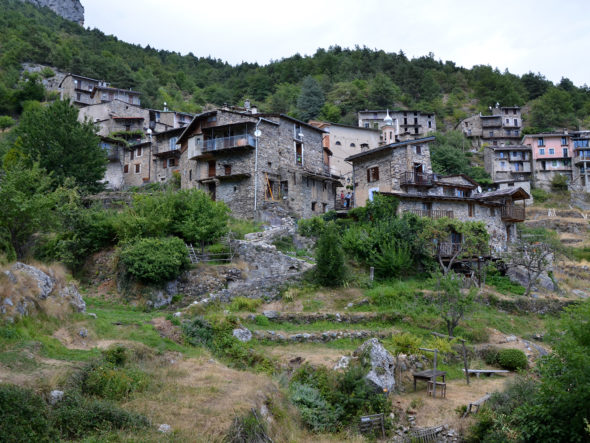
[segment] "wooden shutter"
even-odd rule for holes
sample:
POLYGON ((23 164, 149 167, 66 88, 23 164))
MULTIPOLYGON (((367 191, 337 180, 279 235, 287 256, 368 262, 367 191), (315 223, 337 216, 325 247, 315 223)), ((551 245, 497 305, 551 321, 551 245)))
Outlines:
POLYGON ((167 167, 167 159, 163 159, 163 168, 166 169, 167 167))
POLYGON ((129 171, 129 165, 124 165, 124 173, 128 173, 129 171))
POLYGON ((378 181, 379 179, 379 169, 380 168, 376 167, 372 169, 374 169, 374 181, 378 181))

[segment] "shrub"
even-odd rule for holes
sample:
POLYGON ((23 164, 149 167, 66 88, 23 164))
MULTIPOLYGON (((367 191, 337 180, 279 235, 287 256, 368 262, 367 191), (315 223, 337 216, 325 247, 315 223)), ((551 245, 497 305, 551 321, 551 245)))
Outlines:
POLYGON ((325 286, 339 286, 344 281, 345 273, 344 255, 342 249, 341 244, 336 225, 331 221, 322 234, 318 242, 316 253, 316 259, 317 263, 314 275, 316 281, 325 286))
POLYGON ((499 349, 494 347, 489 346, 491 347, 486 347, 482 349, 481 349, 480 353, 482 358, 485 362, 486 364, 491 365, 497 365, 498 363, 498 355, 499 349))
POLYGON ((311 237, 319 237, 323 232, 326 226, 325 220, 321 217, 315 217, 310 219, 300 219, 298 222, 298 231, 302 236, 311 237))
POLYGON ((161 283, 172 280, 188 267, 189 261, 185 244, 181 239, 175 237, 163 238, 165 239, 151 238, 147 238, 138 240, 128 245, 121 251, 120 258, 126 269, 126 272, 139 280, 150 283, 161 283))
POLYGON ((261 421, 255 413, 253 410, 241 417, 236 416, 233 421, 223 442, 232 443, 257 442, 265 442, 270 440, 267 434, 267 426, 265 420, 261 421))
POLYGON ((396 278, 402 276, 408 275, 414 267, 414 260, 409 245, 401 242, 391 241, 380 246, 380 252, 373 253, 373 263, 377 276, 384 278, 396 278))
POLYGON ((147 427, 150 423, 145 416, 125 410, 108 401, 86 398, 77 393, 73 392, 65 395, 63 399, 54 408, 52 415, 54 426, 64 439, 77 439, 86 437, 90 434, 97 432, 118 429, 134 430, 147 427))
POLYGON ((57 436, 50 423, 47 405, 43 399, 32 391, 17 386, 5 384, 0 384, 0 440, 7 442, 49 442, 57 440, 57 436))
POLYGON ((551 186, 552 190, 557 191, 567 191, 568 189, 568 180, 566 176, 562 174, 556 174, 553 178, 551 182, 551 186))
POLYGON ((531 194, 535 202, 539 203, 543 203, 549 199, 549 193, 546 191, 542 189, 531 189, 531 194))
POLYGON ((262 304, 262 299, 253 299, 245 297, 237 297, 232 300, 230 307, 230 311, 242 311, 255 312, 258 307, 262 304))
POLYGON ((526 369, 528 366, 528 361, 523 351, 516 349, 503 349, 498 352, 498 363, 504 368, 510 370, 526 369))
POLYGON ((126 398, 134 392, 144 390, 148 384, 147 375, 141 370, 134 368, 124 368, 118 367, 106 362, 102 363, 96 362, 90 364, 84 371, 83 380, 81 388, 83 393, 100 397, 112 400, 121 400, 126 398))
POLYGON ((303 421, 309 428, 315 432, 330 432, 336 430, 341 413, 340 409, 327 402, 318 389, 306 384, 295 382, 291 384, 290 396, 292 401, 299 409, 303 421))
POLYGON ((256 315, 255 319, 255 323, 259 326, 268 326, 270 325, 270 321, 269 320, 266 316, 262 315, 256 315))
POLYGON ((182 328, 187 340, 191 345, 196 346, 202 345, 207 346, 211 345, 213 338, 213 330, 210 323, 201 316, 196 316, 189 322, 183 324, 182 328))
POLYGON ((384 342, 385 347, 393 352, 394 355, 401 354, 416 354, 420 352, 419 349, 422 345, 422 339, 414 334, 408 333, 402 333, 400 334, 395 334, 389 339, 384 342))

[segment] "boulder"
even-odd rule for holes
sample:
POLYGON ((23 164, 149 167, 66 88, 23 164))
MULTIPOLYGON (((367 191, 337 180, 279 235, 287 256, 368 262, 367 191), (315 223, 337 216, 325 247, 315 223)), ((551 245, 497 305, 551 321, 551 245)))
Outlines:
POLYGON ((336 364, 333 369, 335 370, 344 369, 348 368, 349 364, 350 364, 351 358, 350 356, 342 356, 338 362, 336 364))
POLYGON ((367 360, 371 367, 371 369, 365 377, 379 388, 385 392, 390 392, 394 389, 396 384, 394 375, 395 367, 395 362, 394 358, 382 345, 377 338, 372 338, 363 343, 361 346, 354 351, 354 355, 367 360))
POLYGON ((239 341, 244 342, 248 342, 252 339, 252 335, 251 331, 246 328, 239 328, 233 330, 233 336, 237 338, 239 341))
POLYGON ((275 319, 279 317, 279 312, 270 310, 266 310, 262 312, 264 316, 269 319, 275 319))
POLYGON ((63 391, 57 390, 53 390, 52 392, 51 390, 49 397, 49 401, 50 405, 54 405, 61 401, 63 399, 64 393, 63 391))
POLYGON ((17 262, 12 266, 11 271, 20 271, 29 275, 34 279, 39 289, 39 293, 36 297, 41 300, 45 300, 49 296, 53 290, 55 281, 48 275, 39 269, 19 262, 17 262))
MULTIPOLYGON (((528 285, 528 277, 525 270, 521 266, 515 267, 517 266, 508 269, 506 274, 512 282, 518 283, 525 287, 528 285)), ((546 272, 543 272, 538 278, 536 282, 534 282, 534 286, 541 287, 550 291, 554 291, 558 289, 553 281, 546 272)))

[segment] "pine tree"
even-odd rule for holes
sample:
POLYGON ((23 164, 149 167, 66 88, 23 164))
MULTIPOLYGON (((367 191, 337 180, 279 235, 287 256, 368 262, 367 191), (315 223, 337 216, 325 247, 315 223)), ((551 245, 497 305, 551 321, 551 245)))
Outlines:
POLYGON ((301 89, 301 92, 297 101, 297 107, 299 111, 299 118, 305 122, 318 116, 325 102, 324 94, 318 82, 312 76, 307 76, 303 81, 301 89))

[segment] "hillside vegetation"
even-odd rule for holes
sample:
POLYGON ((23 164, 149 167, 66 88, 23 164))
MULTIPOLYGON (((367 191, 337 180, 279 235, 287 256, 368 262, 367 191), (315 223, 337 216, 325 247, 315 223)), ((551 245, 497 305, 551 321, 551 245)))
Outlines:
POLYGON ((397 54, 364 47, 344 48, 337 46, 318 50, 311 56, 292 55, 263 66, 256 63, 244 63, 234 66, 217 59, 191 54, 186 55, 125 43, 96 29, 89 30, 63 19, 47 9, 42 10, 16 0, 1 0, 0 32, 0 115, 20 113, 23 100, 38 99, 42 92, 35 84, 35 80, 20 78, 21 62, 33 62, 53 66, 61 70, 110 81, 114 86, 142 91, 143 106, 162 109, 164 101, 175 110, 196 112, 208 105, 239 104, 246 98, 253 100, 263 111, 287 113, 304 119, 317 117, 335 122, 355 124, 355 112, 364 108, 408 107, 436 113, 440 123, 452 126, 471 113, 485 110, 496 102, 509 106, 530 104, 531 112, 527 124, 538 129, 573 127, 588 123, 590 112, 590 90, 587 86, 577 87, 565 77, 555 86, 541 74, 530 73, 519 76, 483 65, 467 69, 458 66, 452 61, 440 61, 432 54, 410 59, 401 51, 397 54), (307 99, 310 91, 319 91, 312 103, 307 99))

